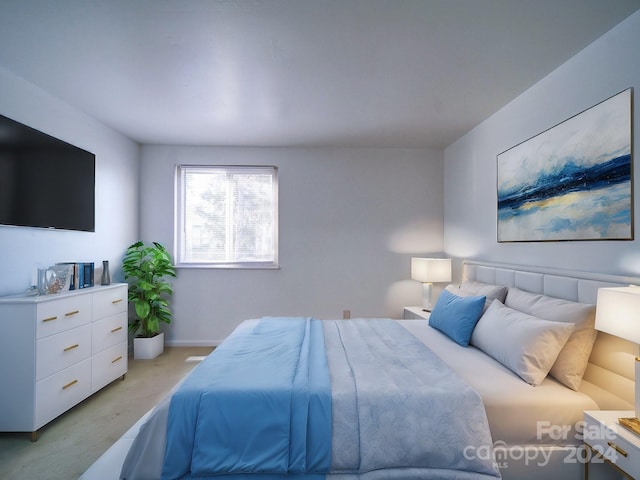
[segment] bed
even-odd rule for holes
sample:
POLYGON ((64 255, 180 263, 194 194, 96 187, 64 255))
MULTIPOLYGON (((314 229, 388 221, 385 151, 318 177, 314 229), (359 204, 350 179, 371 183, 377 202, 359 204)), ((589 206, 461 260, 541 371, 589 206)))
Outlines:
MULTIPOLYGON (((574 379, 564 371, 526 381, 504 359, 496 360, 487 351, 500 358, 477 337, 476 341, 484 350, 475 345, 461 346, 445 333, 419 320, 310 321, 304 318, 304 330, 323 329, 327 350, 345 342, 345 337, 363 337, 369 328, 374 333, 369 343, 347 347, 347 351, 362 349, 365 361, 377 362, 386 357, 400 357, 400 367, 387 379, 375 373, 385 367, 375 362, 357 378, 368 378, 376 394, 387 393, 361 407, 361 411, 379 410, 375 426, 390 412, 410 404, 413 397, 416 410, 390 416, 389 424, 396 425, 396 439, 403 454, 413 448, 415 455, 408 460, 397 453, 391 455, 390 463, 377 464, 379 457, 386 457, 389 444, 366 436, 327 441, 327 431, 307 429, 307 438, 292 443, 303 446, 301 452, 289 454, 295 461, 282 467, 291 470, 285 475, 279 469, 250 472, 232 467, 246 460, 236 456, 227 476, 219 470, 207 470, 215 460, 196 474, 242 479, 261 478, 323 478, 341 480, 391 478, 482 478, 531 479, 540 477, 571 479, 582 478, 580 427, 584 410, 628 410, 633 408, 633 359, 638 346, 599 332, 587 355, 586 369, 574 379), (432 369, 436 376, 453 378, 453 390, 464 390, 466 394, 451 401, 435 401, 404 393, 411 380, 432 369), (307 460, 311 468, 300 466, 300 457, 326 449, 331 444, 331 464, 318 467, 327 457, 307 460), (409 431, 407 424, 416 424, 420 418, 429 418, 424 431, 409 431), (475 430, 471 436, 444 438, 456 430, 475 430), (387 340, 388 322, 393 330, 401 329, 400 336, 387 340), (441 366, 423 369, 424 355, 441 366), (376 406, 395 397, 404 399, 395 405, 376 406), (446 458, 429 464, 443 450, 446 458), (449 451, 446 445, 457 446, 457 457, 449 451), (474 410, 475 394, 481 401, 480 408, 474 410), (425 402, 435 410, 430 415, 424 408, 425 402), (358 452, 352 445, 362 443, 366 445, 358 452), (418 357, 404 355, 413 350, 419 351, 418 357), (398 420, 405 416, 411 419, 404 423, 398 420), (405 375, 404 383, 395 380, 405 375), (428 441, 415 440, 421 436, 428 441)), ((465 261, 462 265, 462 285, 495 291, 499 287, 512 296, 511 304, 526 310, 536 294, 556 311, 558 298, 585 313, 594 302, 598 288, 636 283, 639 279, 481 262, 465 261)), ((193 389, 197 375, 192 374, 146 417, 132 443, 122 467, 121 478, 159 478, 166 460, 165 451, 173 451, 184 442, 166 438, 168 427, 172 422, 171 405, 182 388, 193 389)), ((327 354, 333 392, 331 435, 349 436, 353 432, 343 426, 363 423, 352 395, 346 396, 340 373, 351 369, 349 355, 327 354)), ((253 329, 259 321, 252 320, 243 323, 235 333, 217 349, 220 360, 226 351, 239 338, 241 351, 247 339, 235 334, 253 329)), ((205 424, 185 433, 185 438, 194 438, 194 431, 206 432, 219 427, 205 424)), ((496 317, 496 306, 487 301, 482 318, 496 317)), ((328 408, 319 399, 317 406, 306 404, 309 412, 316 408, 321 418, 328 408)), ((179 468, 163 478, 193 478, 179 468)), ((458 285, 447 289, 457 297, 469 296, 458 285)), ((566 342, 578 328, 573 326, 560 332, 566 342)), ((243 420, 235 418, 226 424, 227 436, 233 435, 235 422, 243 420)), ((418 384, 425 385, 442 380, 428 375, 418 384)), ((265 455, 272 461, 282 451, 276 449, 265 455)), ((354 394, 366 399, 372 394, 365 389, 354 394)), ((215 402, 208 412, 226 407, 215 402)), ((273 346, 278 345, 279 333, 276 327, 273 346)), ((585 328, 582 337, 597 334, 585 328)), ((300 348, 315 351, 302 340, 300 348)), ((301 430, 292 423, 285 428, 301 430)), ((258 413, 249 422, 266 415, 258 413)), ((394 435, 393 427, 383 435, 394 435)), ((316 362, 312 353, 309 362, 316 362)), ((230 468, 228 464, 214 467, 230 468)))

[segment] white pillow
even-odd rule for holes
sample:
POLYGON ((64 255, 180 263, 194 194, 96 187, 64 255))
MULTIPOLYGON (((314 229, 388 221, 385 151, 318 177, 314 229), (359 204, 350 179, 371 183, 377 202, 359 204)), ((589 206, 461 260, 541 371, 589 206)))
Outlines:
POLYGON ((539 318, 552 321, 570 323, 575 325, 574 330, 550 371, 550 375, 568 387, 577 391, 585 371, 597 334, 595 327, 595 306, 523 291, 513 287, 508 290, 505 305, 509 307, 539 318))
POLYGON ((470 296, 486 296, 484 311, 490 306, 494 299, 498 299, 501 303, 505 303, 505 298, 507 294, 507 287, 498 285, 488 284, 472 281, 465 281, 458 285, 448 285, 445 289, 456 295, 465 297, 470 296))
POLYGON ((574 328, 574 324, 559 322, 554 322, 537 318, 507 307, 495 299, 477 324, 471 338, 471 343, 515 373, 528 383, 534 386, 539 385, 547 375, 574 328))

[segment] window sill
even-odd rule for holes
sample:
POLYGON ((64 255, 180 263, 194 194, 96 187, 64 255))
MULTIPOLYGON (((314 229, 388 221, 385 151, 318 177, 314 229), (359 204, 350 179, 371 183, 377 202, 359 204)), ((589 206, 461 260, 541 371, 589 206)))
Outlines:
POLYGON ((259 262, 252 262, 250 263, 218 263, 214 264, 210 263, 183 263, 174 265, 178 269, 215 269, 238 270, 242 269, 255 270, 279 270, 280 268, 279 264, 268 262, 261 263, 259 262))

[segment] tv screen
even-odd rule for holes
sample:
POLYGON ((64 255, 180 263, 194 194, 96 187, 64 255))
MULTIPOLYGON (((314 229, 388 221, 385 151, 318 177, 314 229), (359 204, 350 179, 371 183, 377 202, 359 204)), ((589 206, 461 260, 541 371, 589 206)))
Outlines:
POLYGON ((95 155, 89 152, 6 117, 0 114, 0 224, 5 225, 47 228, 95 232, 95 155))

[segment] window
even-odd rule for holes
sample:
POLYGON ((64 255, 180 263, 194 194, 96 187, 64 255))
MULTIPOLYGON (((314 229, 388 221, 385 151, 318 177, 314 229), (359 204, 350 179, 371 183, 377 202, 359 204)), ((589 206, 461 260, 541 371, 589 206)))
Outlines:
POLYGON ((188 266, 241 267, 276 268, 278 260, 277 233, 277 168, 272 166, 177 166, 178 195, 176 212, 178 257, 178 265, 188 266))

